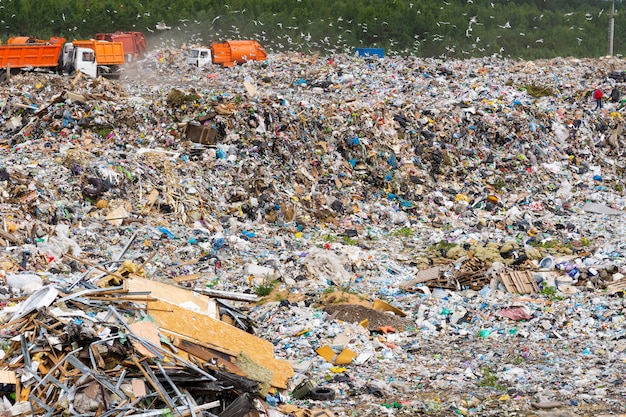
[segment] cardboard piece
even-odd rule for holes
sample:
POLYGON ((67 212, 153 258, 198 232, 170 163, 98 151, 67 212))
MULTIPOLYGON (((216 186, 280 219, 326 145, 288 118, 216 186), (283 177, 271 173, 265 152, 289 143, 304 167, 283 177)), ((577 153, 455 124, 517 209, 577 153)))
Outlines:
POLYGON ((322 357, 328 362, 333 363, 333 360, 336 355, 334 351, 330 346, 326 345, 321 347, 316 350, 316 353, 322 357))
POLYGON ((0 370, 0 383, 3 384, 16 384, 17 382, 16 375, 15 371, 0 370))
POLYGON ((256 362, 261 364, 274 373, 272 386, 285 389, 289 380, 294 374, 293 368, 287 361, 274 359, 273 346, 270 342, 257 337, 237 328, 212 318, 207 315, 182 308, 174 304, 161 300, 147 302, 148 312, 156 321, 160 327, 205 343, 224 347, 235 352, 245 352, 256 362))
POLYGON ((334 363, 337 365, 344 365, 351 364, 356 357, 357 357, 357 353, 353 351, 348 349, 344 349, 336 358, 334 363))
POLYGON ((380 312, 392 312, 396 315, 402 317, 406 317, 407 315, 408 314, 399 309, 381 300, 375 300, 373 304, 373 309, 380 312))
POLYGON ((343 349, 338 355, 330 346, 326 345, 321 347, 316 350, 316 353, 324 358, 326 361, 335 365, 344 365, 352 363, 354 359, 358 356, 355 352, 348 349, 343 349))
MULTIPOLYGON (((139 321, 129 325, 130 329, 138 336, 143 339, 148 341, 157 346, 161 345, 160 344, 160 338, 157 326, 154 322, 146 321, 139 321)), ((133 341, 132 343, 135 349, 140 355, 153 358, 155 356, 151 351, 147 349, 140 342, 133 341)))
POLYGON ((118 227, 122 225, 124 220, 130 217, 130 216, 126 209, 122 205, 113 210, 106 216, 106 220, 111 224, 118 227))
POLYGON ((287 414, 291 416, 292 415, 296 417, 335 417, 335 414, 328 410, 320 409, 310 409, 312 410, 298 408, 297 406, 290 404, 282 404, 280 407, 280 411, 287 414))
POLYGON ((247 81, 244 81, 244 86, 248 94, 253 97, 257 95, 258 92, 256 87, 251 83, 247 81))
POLYGON ((183 133, 186 138, 195 143, 206 145, 215 145, 217 142, 218 131, 215 127, 195 124, 193 123, 188 123, 183 133))
POLYGON ((607 215, 621 215, 625 213, 625 212, 610 207, 603 204, 590 202, 586 202, 581 209, 586 212, 591 213, 607 215))
POLYGON ((145 381, 141 379, 136 378, 131 381, 131 383, 133 395, 137 398, 143 397, 146 396, 147 392, 146 390, 145 381))

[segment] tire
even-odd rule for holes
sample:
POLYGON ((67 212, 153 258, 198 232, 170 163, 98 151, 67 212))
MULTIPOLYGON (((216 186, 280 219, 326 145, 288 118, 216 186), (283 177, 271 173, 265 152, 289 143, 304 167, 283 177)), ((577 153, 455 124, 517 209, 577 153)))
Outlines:
POLYGON ((7 82, 7 75, 5 71, 1 71, 3 72, 0 72, 0 84, 3 84, 7 82))
POLYGON ((335 391, 329 388, 316 387, 310 392, 309 397, 314 400, 329 401, 334 399, 335 397, 335 391))

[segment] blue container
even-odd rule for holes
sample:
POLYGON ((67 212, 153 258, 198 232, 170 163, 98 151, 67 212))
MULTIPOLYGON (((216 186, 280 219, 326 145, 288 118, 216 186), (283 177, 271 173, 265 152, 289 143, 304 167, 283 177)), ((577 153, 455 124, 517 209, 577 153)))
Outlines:
POLYGON ((384 49, 382 48, 355 48, 354 51, 355 55, 359 56, 360 57, 373 57, 375 56, 379 58, 383 58, 384 56, 384 49))

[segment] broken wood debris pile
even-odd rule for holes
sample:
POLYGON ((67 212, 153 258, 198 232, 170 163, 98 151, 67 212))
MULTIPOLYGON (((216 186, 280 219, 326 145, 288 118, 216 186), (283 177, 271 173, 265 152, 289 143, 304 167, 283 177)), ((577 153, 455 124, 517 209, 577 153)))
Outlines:
MULTIPOLYGON (((29 296, 10 299, 3 311, 4 321, 0 328, 5 343, 0 362, 0 381, 6 398, 16 398, 13 403, 5 399, 4 404, 12 415, 151 416, 156 415, 233 417, 247 415, 251 411, 264 408, 262 398, 271 389, 284 388, 294 372, 288 362, 274 359, 272 345, 244 330, 221 321, 215 316, 229 305, 178 287, 135 277, 121 281, 119 286, 102 288, 86 285, 73 291, 47 284, 29 296), (193 310, 181 307, 186 301, 194 305, 193 310)), ((233 309, 232 315, 241 319, 241 313, 233 309)))

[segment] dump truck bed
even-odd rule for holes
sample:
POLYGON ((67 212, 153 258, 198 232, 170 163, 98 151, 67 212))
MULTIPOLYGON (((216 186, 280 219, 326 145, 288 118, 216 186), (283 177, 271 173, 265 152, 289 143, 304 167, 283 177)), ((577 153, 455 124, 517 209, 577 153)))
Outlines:
POLYGON ((98 65, 122 65, 125 63, 123 46, 121 42, 113 42, 90 40, 73 40, 72 43, 75 47, 80 47, 93 49, 95 53, 98 65))
POLYGON ((0 45, 0 67, 6 69, 8 64, 12 69, 31 67, 35 68, 46 67, 57 67, 59 64, 59 58, 65 38, 53 38, 49 41, 40 41, 36 43, 18 43, 23 39, 32 39, 25 37, 20 37, 9 40, 7 45, 0 45))

